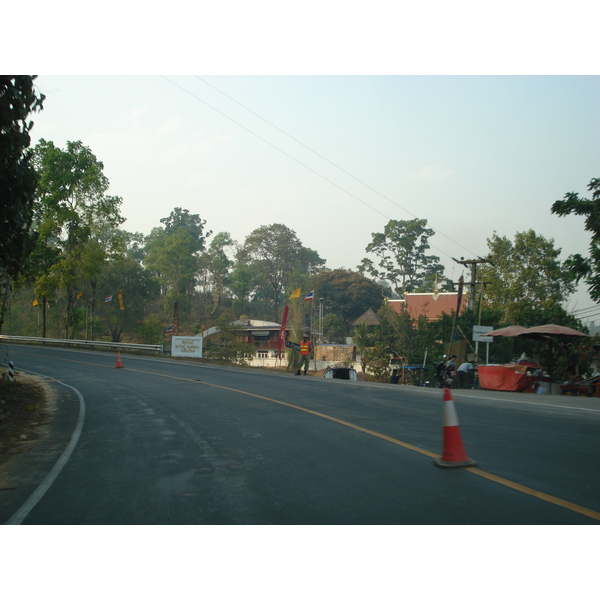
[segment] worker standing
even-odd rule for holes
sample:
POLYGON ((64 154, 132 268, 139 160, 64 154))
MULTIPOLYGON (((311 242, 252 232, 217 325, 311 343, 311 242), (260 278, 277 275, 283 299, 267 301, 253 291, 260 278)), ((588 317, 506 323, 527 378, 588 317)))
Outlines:
POLYGON ((304 367, 304 376, 308 372, 309 365, 311 346, 308 333, 304 333, 302 339, 300 343, 300 363, 296 375, 300 375, 303 365, 304 367))

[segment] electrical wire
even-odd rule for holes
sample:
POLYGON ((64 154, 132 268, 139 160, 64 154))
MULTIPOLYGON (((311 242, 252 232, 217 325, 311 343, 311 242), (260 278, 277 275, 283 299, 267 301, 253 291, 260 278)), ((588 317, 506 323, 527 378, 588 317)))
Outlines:
MULTIPOLYGON (((329 183, 341 191, 350 196, 368 208, 369 208, 383 217, 388 220, 392 220, 389 216, 380 211, 333 181, 291 155, 245 126, 228 115, 210 104, 192 92, 163 75, 162 78, 203 104, 229 120, 251 134, 281 153, 302 166, 311 172, 329 183)), ((431 244, 429 244, 431 248, 441 253, 454 260, 452 256, 443 250, 431 244)), ((459 245, 459 244, 444 234, 442 234, 450 240, 459 245)), ((465 250, 471 253, 471 250, 460 246, 465 250)), ((311 150, 306 145, 305 147, 311 150)), ((335 163, 330 163, 335 166, 335 163)), ((394 204, 394 201, 389 200, 394 204)), ((397 205, 399 208, 403 208, 397 205)), ((319 154, 315 152, 315 154, 319 154)), ((324 159, 330 161, 328 159, 324 159)), ((381 193, 381 195, 385 198, 381 193)))
MULTIPOLYGON (((419 217, 384 194, 367 183, 363 181, 354 175, 304 143, 243 104, 218 88, 201 77, 196 75, 196 78, 237 104, 269 125, 285 135, 289 138, 339 170, 389 202, 406 213, 414 218, 419 218, 419 217)), ((442 232, 432 227, 434 231, 447 239, 469 253, 474 254, 472 251, 442 232)))

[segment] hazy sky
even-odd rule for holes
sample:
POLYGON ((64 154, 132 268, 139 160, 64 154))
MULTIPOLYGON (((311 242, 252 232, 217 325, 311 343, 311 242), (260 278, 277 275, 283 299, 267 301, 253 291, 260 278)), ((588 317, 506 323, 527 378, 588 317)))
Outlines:
MULTIPOLYGON (((594 9, 589 2, 572 1, 569 12, 527 1, 503 3, 501 11, 472 2, 418 4, 408 9, 374 0, 366 13, 355 6, 325 0, 305 3, 300 11, 271 1, 190 6, 176 0, 164 12, 140 11, 136 2, 107 3, 101 12, 87 6, 59 13, 40 5, 29 22, 31 47, 11 56, 14 71, 41 73, 36 84, 47 97, 43 112, 34 116, 33 142, 43 137, 64 148, 67 141, 81 140, 104 164, 112 194, 123 197, 124 229, 148 233, 177 206, 199 214, 214 233, 227 231, 240 243, 258 226, 281 222, 294 230, 303 244, 317 251, 329 266, 356 269, 374 232, 380 232, 390 219, 423 218, 436 232, 429 243, 455 282, 465 269, 451 259, 483 256, 493 232, 513 238, 515 233, 531 228, 554 241, 564 257, 573 252, 587 253, 589 239, 580 217, 559 218, 550 214, 551 204, 573 190, 587 196, 587 182, 600 175, 600 83, 595 50, 594 9)), ((578 294, 569 307, 582 309, 593 304, 586 294, 578 294)))
MULTIPOLYGON (((177 206, 199 214, 213 232, 228 231, 240 244, 255 227, 281 222, 295 231, 303 244, 317 251, 330 267, 357 268, 373 232, 380 232, 389 219, 425 218, 436 233, 431 239, 432 253, 438 255, 455 282, 465 268, 451 260, 486 255, 488 238, 495 231, 512 239, 516 232, 531 229, 555 241, 565 257, 574 251, 586 254, 589 237, 583 230, 583 217, 558 218, 550 213, 551 204, 572 190, 587 196, 586 184, 599 174, 600 134, 600 76, 52 76, 40 75, 37 86, 47 96, 43 111, 35 116, 34 141, 45 138, 64 148, 67 141, 81 140, 102 161, 111 184, 110 193, 123 197, 124 229, 148 233, 177 206)), ((592 304, 582 296, 577 298, 577 309, 592 304)))

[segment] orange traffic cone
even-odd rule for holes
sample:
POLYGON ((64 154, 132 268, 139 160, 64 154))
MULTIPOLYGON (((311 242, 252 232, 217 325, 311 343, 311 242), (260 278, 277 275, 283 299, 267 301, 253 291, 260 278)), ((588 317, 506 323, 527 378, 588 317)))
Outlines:
POLYGON ((443 417, 443 452, 440 458, 434 459, 434 463, 439 467, 445 468, 475 466, 477 463, 468 457, 465 451, 460 431, 458 419, 451 394, 450 389, 444 388, 444 394, 443 417))
POLYGON ((118 352, 116 366, 115 368, 124 368, 121 360, 120 353, 121 352, 118 352))

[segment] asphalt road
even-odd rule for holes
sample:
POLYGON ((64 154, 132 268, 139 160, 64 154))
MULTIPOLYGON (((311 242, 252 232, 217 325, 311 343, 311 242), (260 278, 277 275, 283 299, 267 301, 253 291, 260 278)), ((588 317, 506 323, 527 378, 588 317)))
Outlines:
POLYGON ((16 369, 52 378, 54 416, 44 437, 0 469, 0 522, 12 524, 577 524, 597 524, 600 520, 600 452, 600 399, 529 395, 477 390, 455 390, 453 395, 466 451, 478 466, 464 469, 440 469, 432 462, 442 451, 442 391, 434 389, 322 379, 122 355, 123 369, 116 369, 116 354, 11 345, 7 349, 16 369))

